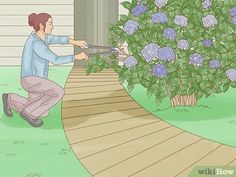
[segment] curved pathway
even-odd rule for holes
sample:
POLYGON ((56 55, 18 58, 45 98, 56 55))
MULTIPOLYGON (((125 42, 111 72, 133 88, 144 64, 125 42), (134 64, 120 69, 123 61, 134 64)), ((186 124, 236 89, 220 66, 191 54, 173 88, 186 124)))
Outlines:
POLYGON ((65 95, 62 102, 62 115, 65 132, 71 146, 77 157, 93 177, 126 177, 130 176, 135 177, 187 177, 195 166, 214 165, 232 166, 236 164, 236 148, 216 143, 177 128, 159 119, 148 112, 132 99, 120 83, 118 78, 118 74, 111 70, 106 70, 100 73, 93 73, 87 76, 85 70, 75 65, 67 80, 65 87, 65 95))

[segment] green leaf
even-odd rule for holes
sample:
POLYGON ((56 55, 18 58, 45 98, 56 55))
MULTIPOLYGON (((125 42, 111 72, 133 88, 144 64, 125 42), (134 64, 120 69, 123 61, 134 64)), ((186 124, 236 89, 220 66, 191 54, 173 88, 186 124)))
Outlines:
POLYGON ((125 8, 129 10, 131 7, 131 3, 127 1, 125 1, 120 4, 125 8))
POLYGON ((153 96, 154 90, 152 88, 148 88, 147 90, 147 94, 148 98, 151 98, 152 94, 153 96))
POLYGON ((135 84, 131 83, 127 85, 129 86, 127 88, 130 93, 134 88, 134 85, 135 84))
POLYGON ((227 83, 223 85, 223 91, 226 92, 229 88, 230 84, 228 83, 227 83))
POLYGON ((189 90, 189 93, 187 94, 191 95, 195 93, 196 91, 197 90, 193 87, 192 86, 189 90))
POLYGON ((157 106, 159 106, 161 104, 162 100, 163 99, 159 96, 157 96, 155 100, 157 106))
POLYGON ((124 83, 125 79, 125 76, 124 75, 120 75, 119 77, 119 81, 122 83, 124 83))

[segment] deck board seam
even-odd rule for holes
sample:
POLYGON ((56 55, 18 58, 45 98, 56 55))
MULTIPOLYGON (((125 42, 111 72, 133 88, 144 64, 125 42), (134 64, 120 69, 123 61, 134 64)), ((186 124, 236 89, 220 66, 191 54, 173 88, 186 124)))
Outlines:
POLYGON ((189 166, 187 167, 183 170, 177 174, 176 175, 175 177, 179 176, 181 174, 191 167, 198 162, 208 156, 216 150, 222 146, 222 144, 219 145, 215 148, 209 152, 199 159, 193 163, 189 166))
POLYGON ((97 80, 98 79, 103 79, 105 80, 108 79, 106 80, 111 79, 117 79, 120 77, 117 75, 69 75, 68 78, 73 79, 91 79, 89 80, 93 79, 97 80), (103 76, 105 77, 102 77, 103 76))
POLYGON ((226 166, 228 166, 235 161, 236 161, 236 158, 234 159, 227 164, 226 166))
MULTIPOLYGON (((86 83, 94 83, 107 82, 114 82, 114 80, 107 80, 103 81, 105 80, 97 81, 92 81, 86 80, 81 82, 86 83)), ((70 82, 72 81, 67 81, 67 83, 78 83, 78 81, 70 82)), ((121 83, 119 82, 117 81, 117 83, 121 83)))
POLYGON ((143 135, 131 140, 127 141, 124 142, 114 146, 108 148, 97 152, 86 156, 80 158, 81 160, 92 156, 98 154, 102 152, 104 152, 111 149, 118 147, 122 145, 127 144, 133 141, 135 141, 139 139, 141 139, 145 137, 153 134, 158 133, 162 131, 170 128, 174 126, 169 125, 171 126, 168 126, 164 128, 160 129, 150 133, 143 135))
MULTIPOLYGON (((62 105, 62 109, 70 108, 79 107, 94 106, 106 104, 117 103, 121 103, 127 101, 128 102, 133 100, 123 100, 125 101, 113 102, 100 103, 90 104, 92 103, 88 104, 83 104, 75 106, 70 107, 72 106, 68 106, 62 105)), ((74 104, 76 104, 75 102, 74 104)))
POLYGON ((122 89, 118 89, 120 90, 109 90, 94 92, 89 92, 75 93, 70 93, 72 94, 66 93, 65 96, 68 95, 79 95, 82 94, 80 95, 92 93, 96 93, 109 92, 107 93, 111 92, 110 93, 118 91, 124 91, 124 93, 128 93, 126 92, 122 89))
POLYGON ((100 113, 87 114, 75 116, 65 117, 62 119, 67 119, 78 118, 80 116, 88 116, 100 114, 110 113, 120 111, 130 110, 139 109, 144 109, 140 107, 140 106, 138 107, 133 108, 129 109, 131 108, 127 109, 121 109, 113 111, 99 112, 100 113))
MULTIPOLYGON (((71 87, 67 86, 65 89, 77 88, 81 88, 94 87, 94 86, 95 85, 90 85, 88 86, 83 86, 71 87)), ((121 84, 108 84, 104 85, 96 85, 95 86, 99 86, 97 87, 102 86, 109 86, 114 85, 121 86, 121 84)))
POLYGON ((145 124, 143 124, 129 128, 125 129, 110 133, 103 135, 102 135, 95 137, 80 141, 74 142, 75 143, 70 143, 70 145, 72 145, 80 143, 85 142, 96 139, 107 136, 115 134, 122 132, 131 130, 137 128, 145 126, 150 124, 154 124, 160 122, 162 122, 162 120, 157 120, 159 121, 155 121, 145 124))
POLYGON ((67 109, 72 108, 83 107, 96 106, 100 105, 99 106, 110 104, 115 103, 119 104, 117 103, 126 103, 133 102, 133 100, 124 100, 126 101, 112 102, 102 103, 94 104, 80 105, 68 107, 63 107, 62 105, 62 109, 67 109))
MULTIPOLYGON (((110 98, 114 98, 123 97, 121 98, 126 97, 130 97, 129 95, 127 96, 126 94, 125 96, 121 96, 107 97, 101 97, 95 98, 83 99, 77 100, 79 99, 73 100, 63 100, 63 102, 67 102, 76 101, 83 101, 94 100, 105 99, 110 98)), ((132 99, 133 98, 131 98, 131 99, 132 99)))
POLYGON ((118 165, 119 164, 120 164, 136 156, 138 156, 138 155, 143 153, 151 149, 164 143, 169 140, 174 138, 186 132, 183 131, 179 133, 178 133, 175 135, 162 141, 157 143, 158 144, 152 145, 152 146, 141 151, 137 153, 136 153, 129 157, 124 159, 124 160, 117 162, 114 164, 104 169, 92 174, 92 175, 96 175, 101 173, 105 171, 118 165))
MULTIPOLYGON (((78 118, 83 121, 83 120, 87 120, 88 118, 86 117, 89 117, 85 115, 85 116, 76 117, 74 118, 78 118)), ((143 115, 147 115, 154 116, 152 114, 148 113, 147 114, 143 114, 143 115)), ((156 117, 152 117, 158 120, 159 119, 161 118, 156 117)), ((125 119, 130 118, 128 117, 124 118, 122 118, 125 119)), ((136 116, 140 116, 142 115, 138 115, 136 116)), ((90 118, 88 119, 92 119, 94 118, 90 118)), ((65 121, 68 119, 64 119, 65 121)), ((118 120, 122 120, 122 119, 118 119, 118 120)), ((98 115, 99 115, 99 114, 98 113, 98 115)), ((102 115, 102 114, 101 113, 101 115, 102 115)))
POLYGON ((153 163, 142 169, 141 169, 134 173, 128 176, 130 177, 135 175, 141 172, 142 171, 143 171, 160 162, 174 155, 174 154, 178 154, 177 153, 182 151, 182 150, 186 149, 199 142, 203 140, 203 138, 200 139, 182 148, 177 151, 176 151, 173 153, 172 153, 169 155, 153 163))
POLYGON ((106 122, 95 124, 90 125, 82 127, 70 129, 65 129, 66 132, 79 129, 82 129, 95 126, 100 125, 101 125, 117 122, 127 120, 140 117, 144 116, 144 117, 149 115, 151 115, 147 113, 147 114, 137 116, 124 118, 124 119, 115 120, 107 122, 106 122))

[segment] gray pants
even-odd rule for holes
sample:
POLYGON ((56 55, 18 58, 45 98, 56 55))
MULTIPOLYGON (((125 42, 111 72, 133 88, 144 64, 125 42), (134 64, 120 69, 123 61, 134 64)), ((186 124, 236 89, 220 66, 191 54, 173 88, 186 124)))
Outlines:
POLYGON ((34 118, 40 117, 44 117, 48 116, 51 107, 55 105, 63 98, 64 94, 64 89, 60 86, 52 81, 39 77, 31 76, 29 77, 25 77, 21 78, 21 84, 24 90, 28 92, 28 98, 25 98, 19 95, 14 93, 10 93, 9 96, 9 101, 10 107, 18 111, 19 112, 23 111, 31 117, 34 118))

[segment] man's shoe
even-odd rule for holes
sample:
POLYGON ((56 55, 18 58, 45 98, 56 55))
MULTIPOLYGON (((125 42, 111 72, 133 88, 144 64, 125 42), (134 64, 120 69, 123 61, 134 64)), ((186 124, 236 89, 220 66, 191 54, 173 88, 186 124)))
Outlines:
POLYGON ((22 111, 20 114, 21 118, 22 118, 28 122, 31 126, 36 127, 40 127, 44 124, 42 120, 38 118, 35 118, 35 119, 26 114, 22 111))
POLYGON ((3 109, 4 112, 6 116, 10 117, 14 116, 13 115, 11 108, 9 104, 8 94, 2 94, 3 109))

